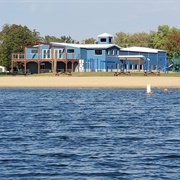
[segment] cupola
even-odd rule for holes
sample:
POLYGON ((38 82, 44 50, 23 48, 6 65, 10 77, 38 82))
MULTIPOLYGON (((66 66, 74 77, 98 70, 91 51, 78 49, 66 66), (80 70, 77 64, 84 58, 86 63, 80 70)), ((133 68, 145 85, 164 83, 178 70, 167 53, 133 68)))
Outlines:
POLYGON ((113 42, 113 36, 107 33, 102 33, 104 34, 101 34, 97 36, 98 38, 98 44, 112 44, 113 42))

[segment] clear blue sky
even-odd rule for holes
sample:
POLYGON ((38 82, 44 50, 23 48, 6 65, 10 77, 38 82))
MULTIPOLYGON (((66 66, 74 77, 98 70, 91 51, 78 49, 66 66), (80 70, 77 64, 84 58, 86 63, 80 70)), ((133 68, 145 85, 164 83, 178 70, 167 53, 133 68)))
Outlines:
POLYGON ((89 38, 96 38, 100 34, 105 32, 114 35, 119 32, 132 33, 145 32, 149 33, 152 29, 156 31, 159 25, 169 25, 169 27, 173 27, 180 28, 180 0, 0 0, 0 32, 4 24, 16 24, 24 26, 25 25, 31 30, 35 29, 40 32, 41 36, 49 35, 58 37, 63 36, 71 36, 74 40, 80 41, 89 38))

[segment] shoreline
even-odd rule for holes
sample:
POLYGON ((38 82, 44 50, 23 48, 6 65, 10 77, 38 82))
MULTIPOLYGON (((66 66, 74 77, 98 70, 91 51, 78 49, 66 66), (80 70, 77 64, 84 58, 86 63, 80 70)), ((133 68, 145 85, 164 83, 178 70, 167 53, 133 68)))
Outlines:
POLYGON ((149 77, 133 77, 129 76, 105 77, 74 77, 70 76, 66 77, 43 76, 39 77, 21 76, 15 76, 11 77, 0 77, 0 88, 146 88, 147 84, 150 84, 152 88, 180 88, 180 78, 178 77, 163 77, 159 76, 149 77))

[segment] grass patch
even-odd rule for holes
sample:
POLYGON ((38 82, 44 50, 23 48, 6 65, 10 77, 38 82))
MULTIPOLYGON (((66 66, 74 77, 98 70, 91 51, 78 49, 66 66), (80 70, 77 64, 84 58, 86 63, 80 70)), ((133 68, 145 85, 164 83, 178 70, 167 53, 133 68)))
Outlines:
MULTIPOLYGON (((110 77, 114 76, 114 72, 81 72, 83 73, 77 72, 72 72, 72 76, 75 77, 110 77)), ((180 73, 176 72, 172 72, 166 73, 161 72, 160 76, 167 77, 180 77, 180 73)), ((143 77, 144 76, 144 72, 143 71, 141 72, 136 71, 134 72, 130 72, 131 76, 139 77, 143 77)), ((27 76, 55 76, 55 73, 43 73, 39 74, 33 74, 27 76)), ((68 75, 64 74, 60 74, 59 77, 68 77, 68 75)), ((158 76, 151 74, 153 75, 148 75, 148 77, 156 77, 158 76)), ((129 75, 122 74, 117 77, 127 76, 129 75)))

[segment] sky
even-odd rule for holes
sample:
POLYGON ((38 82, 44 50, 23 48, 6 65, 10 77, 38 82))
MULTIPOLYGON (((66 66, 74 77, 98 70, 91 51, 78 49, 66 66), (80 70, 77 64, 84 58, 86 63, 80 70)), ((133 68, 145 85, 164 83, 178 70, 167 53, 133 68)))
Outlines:
POLYGON ((171 28, 173 27, 180 28, 180 0, 0 0, 0 32, 5 24, 14 24, 26 26, 31 30, 37 30, 43 38, 47 35, 58 37, 65 36, 69 36, 73 39, 80 42, 85 39, 92 38, 97 39, 98 35, 106 32, 114 36, 117 33, 121 32, 133 34, 143 32, 150 33, 150 31, 157 31, 159 25, 167 25, 171 28))

